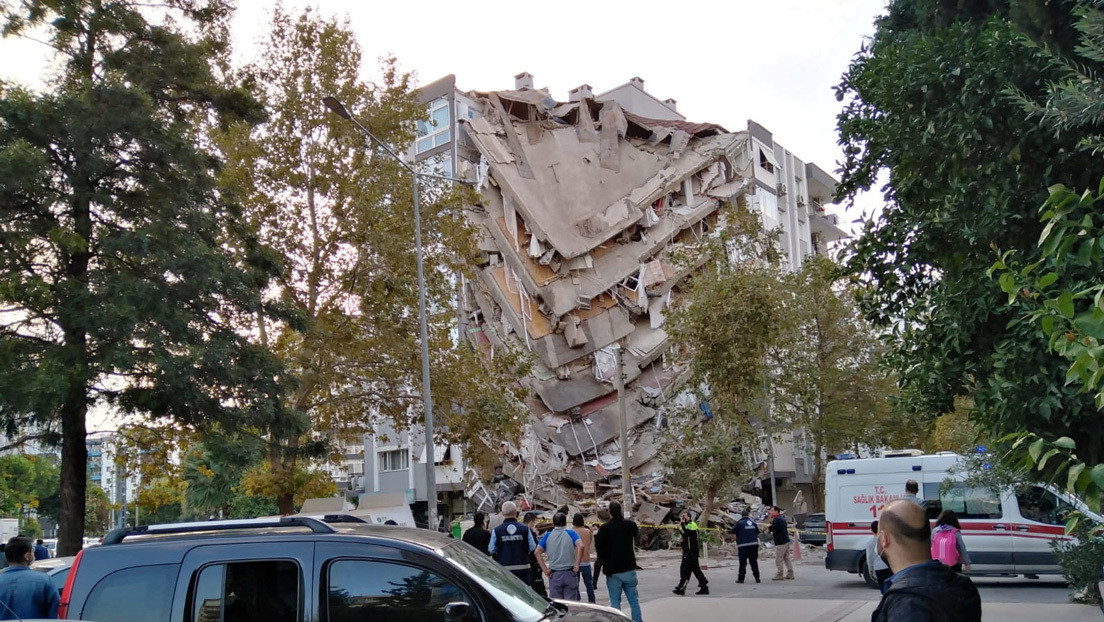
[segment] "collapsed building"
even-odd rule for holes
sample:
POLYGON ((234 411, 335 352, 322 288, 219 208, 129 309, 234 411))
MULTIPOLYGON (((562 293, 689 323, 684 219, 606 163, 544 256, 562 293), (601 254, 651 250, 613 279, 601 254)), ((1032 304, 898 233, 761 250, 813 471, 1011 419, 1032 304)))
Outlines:
MULTIPOLYGON (((513 91, 459 91, 450 75, 419 90, 429 113, 408 156, 433 171, 479 181, 480 201, 465 213, 479 232, 479 264, 471 281, 461 279, 458 312, 461 333, 490 357, 505 348, 529 351, 533 365, 516 380, 525 389, 524 406, 529 414, 521 439, 487 439, 502 455, 502 469, 488 482, 463 465, 463 447, 446 447, 436 463, 437 497, 442 517, 492 509, 496 501, 516 496, 532 507, 585 506, 620 495, 622 474, 618 396, 614 382, 620 357, 625 385, 629 464, 638 518, 661 520, 668 506, 686 498, 665 485, 659 443, 669 401, 679 399, 687 375, 672 355, 664 321, 682 282, 707 261, 699 246, 724 225, 722 205, 738 199, 760 215, 766 228, 780 230, 779 242, 792 268, 845 235, 825 208, 834 193, 835 181, 814 164, 806 164, 775 143, 770 132, 754 122, 734 133, 717 124, 688 122, 672 99, 660 100, 646 92, 639 77, 597 96, 587 84, 570 91, 567 102, 556 101, 546 89, 536 89, 530 74, 518 74, 513 91)), ((365 436, 363 453, 353 456, 349 489, 370 493, 406 492, 417 515, 430 497, 424 485, 425 436, 414 430, 380 437, 365 436)), ((803 482, 812 481, 811 464, 799 430, 780 443, 749 443, 748 467, 765 479, 769 461, 779 487, 777 503, 790 507, 803 482)))
MULTIPOLYGON (((447 171, 478 177, 481 204, 467 213, 480 232, 480 261, 475 278, 463 285, 460 303, 463 329, 474 345, 493 355, 495 348, 523 348, 533 355, 532 371, 517 380, 528 390, 525 405, 531 415, 520 443, 502 442, 506 475, 521 483, 527 502, 554 506, 579 499, 619 495, 622 472, 616 366, 620 354, 627 404, 629 465, 634 481, 656 493, 663 468, 657 457, 659 431, 664 425, 664 404, 681 390, 686 373, 667 353, 671 345, 663 324, 680 282, 704 264, 703 241, 724 226, 722 206, 742 195, 755 197, 756 169, 774 174, 774 155, 747 131, 731 132, 713 123, 690 123, 677 114, 673 100, 659 102, 662 119, 632 112, 615 97, 595 97, 587 84, 572 91, 569 102, 557 102, 544 90, 534 89, 529 74, 520 74, 514 91, 454 93, 458 122, 447 171)), ((486 509, 510 490, 491 490, 476 480, 467 493, 486 509)), ((628 83, 642 92, 642 80, 628 83)))

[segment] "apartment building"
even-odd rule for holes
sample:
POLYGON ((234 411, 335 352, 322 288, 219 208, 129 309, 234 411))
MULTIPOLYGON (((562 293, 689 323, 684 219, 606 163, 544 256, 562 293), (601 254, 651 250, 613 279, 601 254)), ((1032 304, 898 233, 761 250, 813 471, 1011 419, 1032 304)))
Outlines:
MULTIPOLYGON (((525 404, 533 415, 504 470, 541 501, 557 504, 571 500, 564 491, 617 481, 622 471, 614 374, 615 349, 620 349, 628 394, 630 471, 650 473, 659 465, 656 449, 666 401, 680 385, 682 371, 664 356, 670 344, 663 328, 664 312, 679 281, 703 263, 681 260, 722 224, 721 204, 742 195, 768 228, 780 228, 780 242, 792 269, 846 235, 826 208, 831 202, 836 182, 817 165, 804 162, 776 142, 771 131, 752 121, 739 131, 685 120, 674 99, 661 99, 647 92, 639 77, 597 95, 586 83, 568 92, 566 103, 535 87, 533 75, 521 73, 509 91, 461 92, 452 74, 423 87, 419 94, 430 112, 407 156, 438 172, 482 181, 480 206, 471 213, 472 222, 483 231, 476 279, 458 283, 459 332, 485 351, 509 343, 527 348, 537 361, 531 374, 518 380, 531 391, 525 404)), ((383 431, 364 440, 363 491, 407 492, 413 504, 424 499, 424 433, 383 431)), ((774 447, 774 473, 782 489, 811 481, 811 460, 789 432, 774 447)), ((461 498, 465 467, 457 447, 437 456, 438 500, 444 504, 461 498)), ((490 500, 471 491, 477 503, 490 500)))

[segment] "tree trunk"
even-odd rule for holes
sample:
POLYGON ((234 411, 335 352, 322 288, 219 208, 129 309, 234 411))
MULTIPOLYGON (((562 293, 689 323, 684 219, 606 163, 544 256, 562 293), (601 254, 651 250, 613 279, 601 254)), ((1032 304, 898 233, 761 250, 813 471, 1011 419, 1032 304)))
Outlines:
POLYGON ((61 413, 62 427, 62 455, 60 479, 59 527, 57 553, 58 557, 75 555, 82 548, 85 525, 85 506, 88 475, 86 437, 87 399, 84 384, 73 378, 61 413))
POLYGON ((821 443, 815 443, 814 466, 814 473, 811 486, 812 497, 814 511, 826 511, 825 504, 825 485, 824 462, 822 455, 824 448, 821 443))
POLYGON ((703 510, 701 518, 700 516, 698 522, 700 527, 706 527, 712 514, 714 508, 716 495, 719 487, 718 484, 714 483, 708 487, 702 502, 703 510))

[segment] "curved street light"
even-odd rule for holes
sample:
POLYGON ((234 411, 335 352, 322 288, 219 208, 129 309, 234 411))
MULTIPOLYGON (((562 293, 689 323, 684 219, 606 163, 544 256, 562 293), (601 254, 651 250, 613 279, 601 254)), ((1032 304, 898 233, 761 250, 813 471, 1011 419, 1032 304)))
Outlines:
POLYGON ((427 329, 426 292, 423 263, 424 259, 421 231, 420 204, 420 178, 424 177, 465 184, 472 184, 472 182, 448 176, 419 172, 388 145, 377 137, 355 118, 339 100, 332 96, 327 96, 322 99, 327 108, 339 116, 353 123, 369 139, 369 144, 374 143, 406 169, 411 174, 413 182, 413 201, 419 298, 419 312, 421 347, 424 413, 426 433, 427 527, 432 530, 438 530, 436 478, 435 477, 435 445, 433 437, 434 421, 431 387, 427 329))

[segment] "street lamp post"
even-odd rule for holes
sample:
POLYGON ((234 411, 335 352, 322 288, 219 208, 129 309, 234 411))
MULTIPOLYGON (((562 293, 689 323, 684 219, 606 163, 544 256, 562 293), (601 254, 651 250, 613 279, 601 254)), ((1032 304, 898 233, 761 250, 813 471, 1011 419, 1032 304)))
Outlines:
POLYGON ((434 420, 431 388, 426 305, 426 289, 423 264, 423 251, 420 212, 420 177, 426 177, 460 183, 471 183, 464 180, 446 176, 420 172, 402 158, 384 142, 378 138, 356 119, 340 101, 331 96, 325 96, 322 101, 331 111, 354 124, 368 139, 370 143, 374 143, 406 169, 412 175, 413 187, 413 203, 416 249, 416 260, 419 296, 419 313, 421 344, 423 398, 426 438, 427 525, 430 530, 437 530, 438 526, 435 472, 435 456, 433 432, 434 420))

